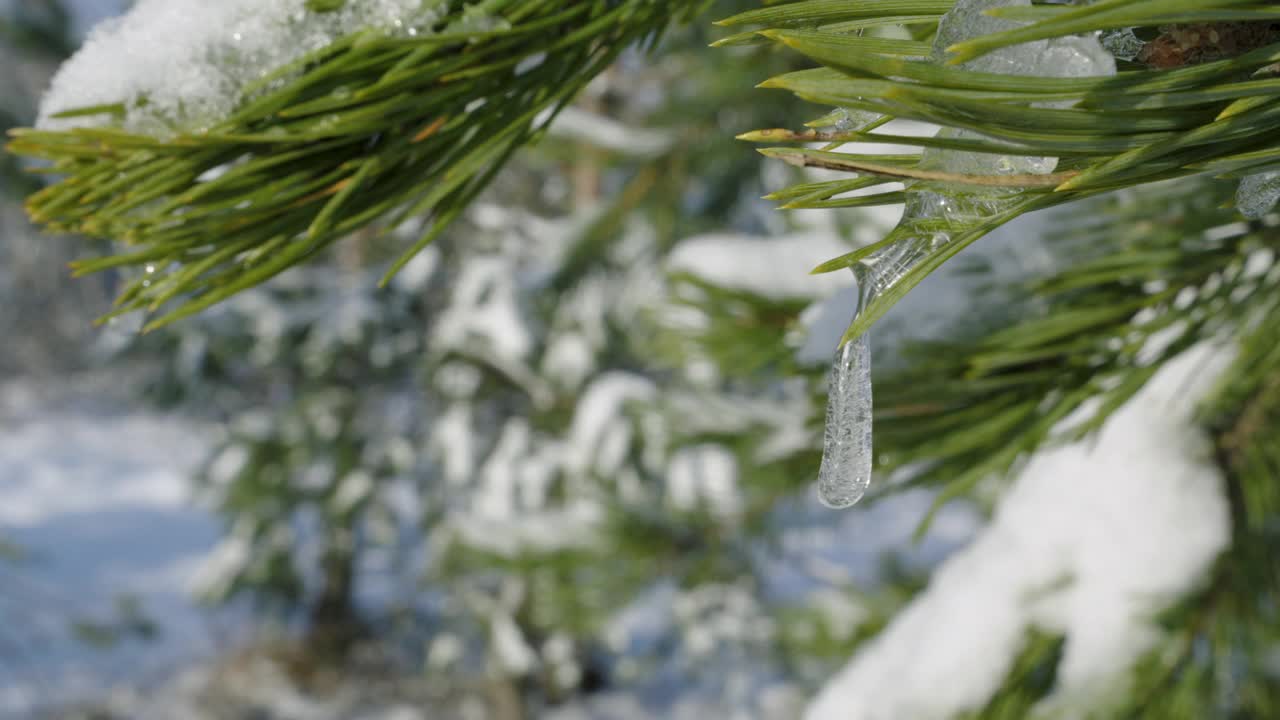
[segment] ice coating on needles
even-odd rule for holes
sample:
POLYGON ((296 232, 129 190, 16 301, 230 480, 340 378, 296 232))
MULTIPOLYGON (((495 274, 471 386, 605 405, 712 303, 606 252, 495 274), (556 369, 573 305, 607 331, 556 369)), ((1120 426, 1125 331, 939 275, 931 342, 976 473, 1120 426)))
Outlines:
MULTIPOLYGON (((820 500, 832 507, 847 507, 859 501, 869 485, 873 457, 872 398, 869 339, 865 333, 837 349, 828 380, 828 406, 823 455, 818 484, 820 500)), ((956 193, 910 186, 901 224, 913 231, 911 235, 863 259, 854 269, 858 281, 859 313, 905 277, 921 261, 951 241, 948 225, 991 215, 1017 196, 1014 190, 956 193)), ((1115 58, 1093 36, 1068 36, 1002 48, 962 64, 963 68, 977 72, 1048 77, 1082 77, 1115 74, 1115 58)), ((947 172, 980 175, 1050 174, 1057 166, 1057 158, 926 149, 920 159, 920 167, 947 172)), ((986 10, 1002 7, 1031 7, 1031 0, 960 0, 940 21, 932 55, 934 62, 945 62, 948 47, 964 40, 1017 27, 1018 23, 985 15, 986 10)), ((940 137, 982 138, 974 131, 943 128, 940 137)))
MULTIPOLYGON (((1093 37, 1070 36, 1026 43, 999 49, 964 63, 961 68, 978 72, 1047 77, 1084 77, 1115 74, 1115 58, 1093 37)), ((902 222, 908 225, 930 220, 959 221, 992 214, 1017 194, 1013 191, 1003 190, 962 193, 950 193, 916 187, 910 188, 902 222)), ((928 148, 923 151, 920 162, 922 168, 953 173, 981 175, 1051 174, 1057 166, 1057 158, 955 151, 928 148)), ((945 62, 948 47, 964 40, 1018 27, 1018 23, 985 15, 986 10, 1003 7, 1031 7, 1031 0, 960 0, 940 21, 932 55, 935 62, 945 62)), ((885 258, 874 256, 866 258, 865 265, 881 265, 874 283, 866 283, 861 308, 892 286, 925 256, 949 242, 951 238, 945 229, 918 232, 918 237, 895 244, 883 252, 890 257, 895 270, 890 274, 883 266, 885 258)), ((980 134, 967 130, 944 128, 938 135, 957 138, 982 138, 980 134)))
MULTIPOLYGON (((976 72, 1043 77, 1088 77, 1115 74, 1115 59, 1095 37, 1069 36, 1030 42, 1002 48, 963 63, 959 67, 976 72)), ((985 12, 995 8, 1032 6, 1030 0, 960 0, 940 21, 932 52, 933 61, 943 64, 948 58, 947 48, 962 41, 1019 27, 1020 23, 988 16, 985 12)), ((934 169, 973 174, 1045 174, 1053 172, 1057 164, 1057 158, 1003 155, 926 149, 921 165, 934 169)), ((982 139, 981 135, 972 131, 943 129, 939 136, 982 139)))

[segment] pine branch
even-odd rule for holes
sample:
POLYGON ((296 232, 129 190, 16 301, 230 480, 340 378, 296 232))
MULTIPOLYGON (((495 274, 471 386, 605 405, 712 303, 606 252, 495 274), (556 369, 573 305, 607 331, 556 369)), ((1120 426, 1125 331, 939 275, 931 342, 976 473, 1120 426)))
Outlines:
MULTIPOLYGON (((953 2, 930 0, 874 0, 860 4, 807 0, 743 13, 719 23, 731 27, 762 26, 724 40, 725 45, 764 39, 800 52, 825 67, 773 77, 760 86, 788 90, 805 100, 882 118, 872 126, 832 131, 829 122, 805 133, 772 128, 742 135, 748 141, 829 142, 825 151, 769 148, 761 151, 795 164, 853 172, 870 187, 904 179, 912 189, 985 200, 993 187, 1005 188, 1006 197, 988 211, 947 218, 939 230, 949 233, 950 241, 934 248, 888 292, 869 301, 845 337, 860 335, 899 299, 945 261, 1002 224, 1031 211, 1082 199, 1107 191, 1204 173, 1236 177, 1279 167, 1280 87, 1280 10, 1245 0, 1104 0, 1087 5, 1014 6, 989 10, 988 15, 1027 24, 949 46, 947 63, 931 62, 919 42, 889 42, 871 35, 889 21, 906 25, 915 38, 930 38, 953 2), (1160 27, 1165 31, 1147 54, 1146 64, 1128 63, 1114 76, 1056 78, 976 72, 956 65, 1016 44, 1112 29, 1160 27), (981 175, 939 171, 921 166, 918 159, 875 160, 834 146, 884 143, 1000 156, 1060 158, 1056 175, 981 175), (874 129, 899 117, 971 132, 964 137, 908 137, 882 134, 874 129)), ((791 209, 900 202, 903 196, 895 190, 851 196, 848 180, 806 185, 802 193, 775 193, 791 209)), ((909 218, 878 246, 851 253, 820 266, 814 272, 829 272, 855 266, 874 251, 918 237, 925 231, 909 218)))
POLYGON ((243 93, 236 111, 208 128, 177 127, 168 138, 144 135, 117 128, 122 106, 85 107, 62 116, 95 116, 102 124, 69 130, 16 130, 9 151, 49 163, 38 171, 62 177, 27 202, 31 217, 53 231, 119 240, 130 250, 75 265, 77 275, 125 266, 144 270, 122 291, 116 313, 168 310, 146 325, 152 329, 198 311, 308 259, 359 228, 375 223, 388 230, 426 214, 425 230, 391 272, 432 241, 486 185, 515 150, 540 136, 558 110, 626 47, 653 38, 673 19, 687 19, 702 6, 701 0, 626 0, 619 2, 524 0, 491 0, 484 8, 499 21, 486 31, 465 30, 468 5, 452 1, 435 25, 410 38, 358 31, 271 73, 243 93))
MULTIPOLYGON (((909 350, 910 367, 879 381, 876 426, 882 463, 888 467, 923 466, 910 483, 943 486, 938 506, 971 490, 981 479, 1005 474, 1036 449, 1050 443, 1078 439, 1097 430, 1169 360, 1201 340, 1251 336, 1259 318, 1271 317, 1280 300, 1280 287, 1264 258, 1280 251, 1280 228, 1274 223, 1241 223, 1221 204, 1231 192, 1230 182, 1184 181, 1100 200, 1051 239, 1057 251, 1085 255, 1076 265, 984 303, 1031 309, 1009 324, 981 330, 973 340, 929 342, 909 350), (1069 429, 1060 425, 1069 415, 1077 420, 1069 429)), ((1234 373, 1246 378, 1239 400, 1255 397, 1265 384, 1258 368, 1234 373)))
POLYGON ((1258 314, 1239 342, 1239 357, 1224 374, 1224 383, 1201 415, 1214 436, 1219 463, 1226 473, 1226 493, 1231 514, 1232 542, 1230 551, 1220 557, 1206 586, 1166 613, 1162 619, 1169 635, 1147 656, 1137 670, 1129 707, 1118 718, 1272 717, 1280 710, 1280 693, 1271 678, 1275 644, 1280 641, 1280 626, 1273 611, 1280 592, 1280 566, 1273 549, 1277 541, 1275 519, 1280 507, 1275 478, 1280 475, 1280 456, 1273 441, 1280 429, 1280 313, 1258 314))

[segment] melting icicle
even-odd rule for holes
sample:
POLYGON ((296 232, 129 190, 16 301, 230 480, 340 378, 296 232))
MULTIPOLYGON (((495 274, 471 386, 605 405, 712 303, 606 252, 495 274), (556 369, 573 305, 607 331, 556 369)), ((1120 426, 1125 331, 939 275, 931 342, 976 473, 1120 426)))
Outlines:
POLYGON ((1269 171, 1253 174, 1245 177, 1241 180, 1237 193, 1237 207, 1244 216, 1253 219, 1261 218, 1268 214, 1280 199, 1280 171, 1269 171))
MULTIPOLYGON (((870 485, 873 461, 873 399, 871 379, 871 358, 869 334, 865 333, 837 348, 828 377, 828 401, 823 456, 820 466, 818 488, 820 500, 829 507, 839 509, 851 506, 859 501, 870 485)), ((854 270, 858 285, 859 311, 898 282, 928 250, 917 243, 897 243, 863 262, 854 270)))
POLYGON ((869 486, 872 469, 872 391, 870 375, 870 351, 868 334, 864 334, 837 349, 828 378, 828 403, 823 456, 820 468, 818 489, 820 500, 829 507, 838 509, 852 506, 861 498, 869 486))
MULTIPOLYGON (((869 486, 872 466, 872 398, 869 339, 866 333, 837 349, 829 376, 827 420, 818 486, 821 502, 836 509, 856 504, 869 486)), ((903 279, 918 264, 951 241, 950 227, 995 213, 1016 197, 1016 192, 952 193, 933 187, 909 187, 902 223, 911 235, 862 260, 855 270, 858 279, 859 313, 903 279)), ((965 69, 981 72, 1050 77, 1080 77, 1115 74, 1115 58, 1092 36, 1072 36, 1026 43, 994 51, 964 64, 965 69)), ((932 56, 937 63, 945 60, 947 47, 967 39, 1019 26, 1015 23, 984 14, 988 9, 1013 6, 1030 7, 1030 0, 959 0, 940 22, 932 56)), ((1058 158, 1023 156, 927 149, 921 158, 920 167, 967 174, 1048 174, 1056 168, 1058 158)), ((866 121, 854 111, 839 109, 813 125, 848 129, 866 121)), ((939 134, 945 137, 983 137, 973 131, 944 129, 939 134)), ((1280 196, 1280 179, 1272 185, 1280 196)))

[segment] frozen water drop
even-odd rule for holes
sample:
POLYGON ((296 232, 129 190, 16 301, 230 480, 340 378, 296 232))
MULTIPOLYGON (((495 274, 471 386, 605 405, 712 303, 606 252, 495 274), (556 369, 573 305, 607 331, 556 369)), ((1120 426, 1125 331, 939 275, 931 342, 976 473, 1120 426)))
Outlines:
POLYGON ((828 378, 828 403, 823 455, 819 473, 818 491, 821 503, 836 509, 849 507, 859 501, 869 487, 872 469, 872 391, 870 375, 870 351, 868 334, 864 334, 837 349, 828 378))
POLYGON ((1252 219, 1261 218, 1270 212, 1280 198, 1280 170, 1253 174, 1242 179, 1238 188, 1236 202, 1238 208, 1243 215, 1252 219))
POLYGON ((869 111, 844 107, 836 107, 832 112, 805 124, 825 134, 849 133, 862 131, 883 118, 881 114, 869 111))

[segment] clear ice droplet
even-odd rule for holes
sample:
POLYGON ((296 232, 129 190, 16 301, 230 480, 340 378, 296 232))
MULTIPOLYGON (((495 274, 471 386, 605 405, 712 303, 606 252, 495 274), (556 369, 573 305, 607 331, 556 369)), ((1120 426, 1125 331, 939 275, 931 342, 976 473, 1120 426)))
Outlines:
POLYGON ((841 107, 836 110, 832 129, 837 132, 857 132, 877 121, 882 117, 880 114, 868 111, 841 107))
POLYGON ((832 508, 846 508, 858 502, 869 487, 872 469, 872 391, 870 373, 870 349, 869 336, 865 333, 837 348, 828 379, 828 402, 823 456, 820 467, 818 487, 820 502, 832 508))
POLYGON ((1261 218, 1268 214, 1280 199, 1280 171, 1267 171, 1246 176, 1241 180, 1237 193, 1237 207, 1244 216, 1253 219, 1261 218))

